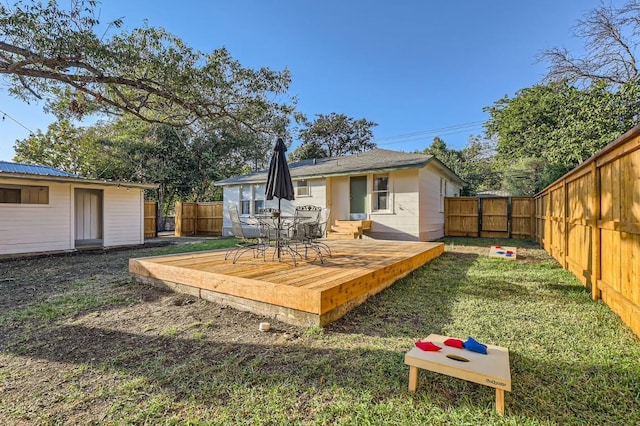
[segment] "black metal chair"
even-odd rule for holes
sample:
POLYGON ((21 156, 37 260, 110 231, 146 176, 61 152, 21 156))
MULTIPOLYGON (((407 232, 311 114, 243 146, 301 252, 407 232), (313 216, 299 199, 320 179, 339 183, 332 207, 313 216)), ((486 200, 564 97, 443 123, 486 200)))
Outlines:
POLYGON ((266 260, 266 251, 269 246, 269 234, 267 229, 259 223, 245 223, 241 221, 237 208, 234 204, 229 207, 229 215, 231 222, 232 230, 232 234, 240 240, 236 246, 229 249, 225 255, 225 261, 233 254, 233 258, 232 263, 235 263, 241 255, 252 250, 255 258, 261 252, 263 256, 263 260, 266 260), (248 226, 243 228, 243 224, 248 226))
POLYGON ((310 243, 316 245, 326 251, 327 255, 330 257, 332 256, 330 247, 326 243, 320 240, 326 238, 326 230, 330 215, 330 208, 323 208, 320 213, 317 224, 309 229, 309 237, 310 243))
POLYGON ((320 219, 323 208, 311 205, 296 206, 294 215, 294 219, 289 229, 289 236, 288 245, 292 246, 293 244, 295 253, 306 259, 308 256, 308 251, 313 250, 318 256, 321 263, 325 263, 317 240, 320 230, 320 219), (300 253, 300 247, 304 248, 304 257, 300 253))

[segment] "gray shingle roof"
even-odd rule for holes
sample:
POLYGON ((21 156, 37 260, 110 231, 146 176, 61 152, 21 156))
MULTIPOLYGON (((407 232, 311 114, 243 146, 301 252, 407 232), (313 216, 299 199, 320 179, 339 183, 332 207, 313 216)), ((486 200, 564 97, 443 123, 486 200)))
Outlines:
POLYGON ((45 166, 16 163, 0 161, 0 172, 12 173, 27 174, 49 176, 72 177, 79 177, 78 175, 70 173, 57 169, 45 166))
MULTIPOLYGON (((376 149, 362 153, 347 156, 298 161, 289 164, 290 174, 293 179, 315 178, 327 176, 346 175, 417 168, 421 168, 431 161, 438 161, 431 155, 427 155, 380 149, 376 149)), ((221 186, 234 184, 266 182, 268 169, 264 169, 253 173, 233 177, 216 182, 215 184, 221 186)), ((455 176, 452 172, 448 172, 455 176)))

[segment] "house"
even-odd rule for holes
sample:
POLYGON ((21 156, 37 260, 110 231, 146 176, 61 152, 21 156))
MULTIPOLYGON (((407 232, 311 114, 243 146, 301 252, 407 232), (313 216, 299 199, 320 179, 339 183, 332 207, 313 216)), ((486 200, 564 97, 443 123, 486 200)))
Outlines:
MULTIPOLYGON (((288 164, 297 196, 293 201, 282 200, 282 214, 291 214, 297 205, 311 204, 332 209, 330 223, 340 220, 370 220, 370 229, 365 232, 366 237, 381 239, 425 241, 436 239, 444 236, 444 197, 460 196, 464 182, 433 156, 380 149, 348 156, 306 160, 288 164)), ((223 186, 224 208, 223 235, 231 235, 228 211, 228 205, 237 204, 242 215, 247 216, 255 214, 260 207, 277 207, 278 199, 266 202, 264 193, 268 169, 235 177, 215 182, 219 186, 223 186)))
POLYGON ((152 189, 157 185, 87 179, 76 175, 48 167, 0 161, 0 255, 65 251, 72 251, 81 247, 109 247, 144 244, 144 189, 152 189))

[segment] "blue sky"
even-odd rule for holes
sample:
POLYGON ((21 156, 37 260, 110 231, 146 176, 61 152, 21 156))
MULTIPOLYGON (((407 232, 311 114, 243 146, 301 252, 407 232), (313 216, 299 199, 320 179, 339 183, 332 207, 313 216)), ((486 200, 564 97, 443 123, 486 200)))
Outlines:
MULTIPOLYGON (((245 66, 255 68, 264 66, 277 70, 288 68, 292 74, 291 94, 298 97, 298 110, 312 118, 317 114, 341 113, 357 119, 364 118, 379 124, 374 129, 375 140, 381 148, 405 151, 421 150, 429 146, 435 136, 441 136, 450 147, 463 149, 470 135, 482 134, 482 124, 488 117, 482 109, 506 95, 511 96, 518 90, 539 83, 547 67, 536 60, 540 52, 550 47, 564 47, 576 52, 582 52, 582 42, 573 36, 573 26, 587 11, 600 5, 600 0, 550 0, 520 1, 508 0, 408 1, 325 0, 321 1, 279 0, 153 1, 104 0, 99 7, 102 22, 123 17, 125 30, 143 26, 145 18, 150 26, 161 26, 201 51, 209 51, 225 45, 233 57, 245 66)), ((27 105, 8 96, 6 83, 0 83, 0 110, 9 116, 0 121, 0 160, 12 160, 14 140, 28 137, 30 131, 45 130, 54 117, 45 115, 40 105, 27 105)))

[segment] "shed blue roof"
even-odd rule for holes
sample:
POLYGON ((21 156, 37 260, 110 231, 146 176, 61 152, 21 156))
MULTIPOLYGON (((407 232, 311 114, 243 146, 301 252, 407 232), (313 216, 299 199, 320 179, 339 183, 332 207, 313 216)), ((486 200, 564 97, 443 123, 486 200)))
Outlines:
POLYGON ((79 178, 80 176, 54 168, 43 166, 0 161, 0 172, 38 175, 51 176, 70 177, 79 178))

